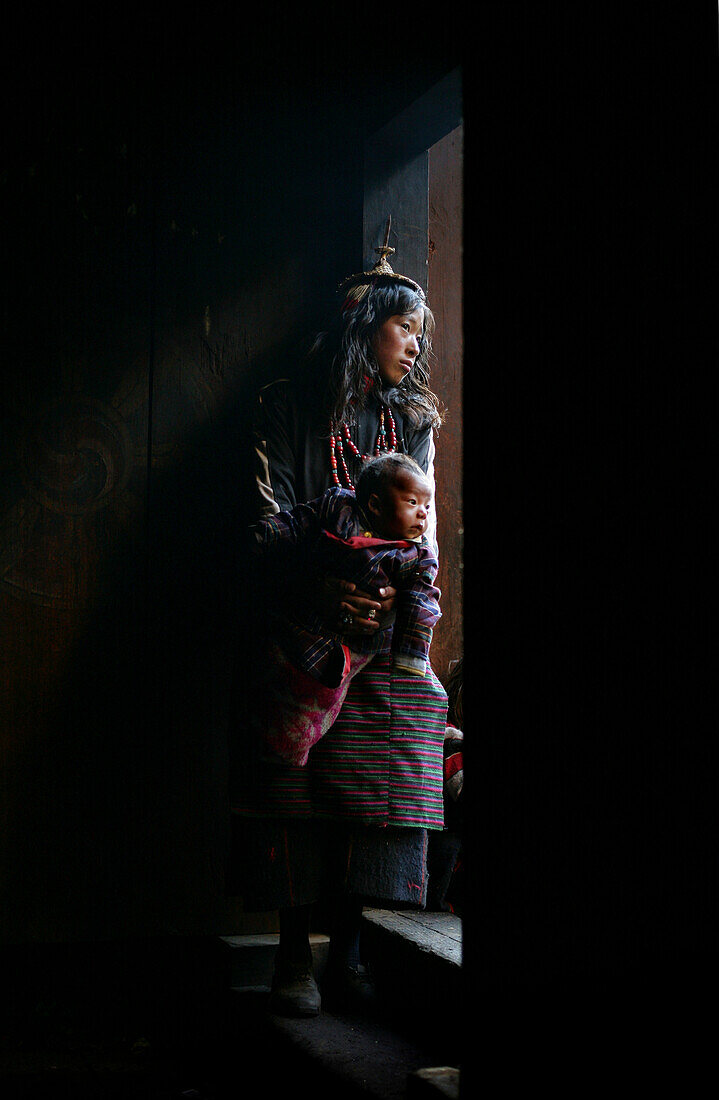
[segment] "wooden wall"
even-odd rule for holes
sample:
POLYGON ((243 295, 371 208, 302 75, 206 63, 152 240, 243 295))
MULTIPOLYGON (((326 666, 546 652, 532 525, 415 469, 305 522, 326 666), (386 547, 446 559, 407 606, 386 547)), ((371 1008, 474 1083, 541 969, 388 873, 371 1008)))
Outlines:
POLYGON ((437 439, 436 476, 437 535, 440 552, 440 572, 438 580, 442 593, 442 617, 436 629, 432 645, 432 662, 438 676, 445 681, 453 663, 463 656, 464 644, 464 437, 463 404, 464 351, 463 326, 463 128, 459 125, 429 148, 428 295, 436 322, 432 384, 447 410, 446 418, 437 439))
POLYGON ((457 66, 366 140, 364 159, 364 265, 369 268, 377 259, 375 248, 383 241, 388 215, 392 217, 390 243, 396 250, 390 261, 394 269, 409 275, 425 287, 438 323, 430 383, 450 413, 437 438, 436 485, 437 528, 441 562, 438 582, 442 591, 442 617, 432 640, 432 664, 441 680, 445 681, 451 666, 463 653, 463 602, 462 575, 463 551, 463 319, 462 314, 463 292, 462 246, 463 236, 463 177, 462 74, 457 66))
POLYGON ((250 38, 247 29, 205 22, 177 37, 181 21, 163 22, 145 13, 141 24, 63 27, 29 38, 21 62, 3 71, 7 134, 2 163, 3 385, 0 431, 0 938, 5 943, 111 937, 128 933, 234 931, 235 914, 224 898, 226 739, 232 659, 241 659, 252 601, 232 552, 232 525, 242 513, 247 471, 242 456, 250 393, 266 378, 291 366, 342 278, 362 261, 362 148, 365 137, 442 75, 448 63, 440 56, 355 94, 365 70, 364 48, 328 54, 329 26, 309 51, 297 49, 288 26, 250 38))

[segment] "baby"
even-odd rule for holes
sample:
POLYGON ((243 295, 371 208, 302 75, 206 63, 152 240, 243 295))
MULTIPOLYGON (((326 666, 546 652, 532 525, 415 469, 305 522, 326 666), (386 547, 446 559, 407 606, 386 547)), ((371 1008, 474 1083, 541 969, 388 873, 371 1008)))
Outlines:
MULTIPOLYGON (((406 454, 387 452, 364 462, 354 491, 333 487, 315 500, 260 521, 253 528, 256 552, 272 554, 289 545, 301 556, 304 569, 353 582, 358 588, 372 594, 389 585, 397 590, 394 609, 374 634, 349 637, 323 619, 319 612, 302 607, 299 601, 286 612, 273 614, 262 740, 270 753, 292 765, 305 765, 312 747, 324 735, 338 716, 351 678, 377 653, 390 653, 395 668, 413 677, 426 675, 433 629, 440 616, 440 592, 434 583, 439 565, 425 535, 433 495, 431 484, 419 465, 406 454)), ((352 621, 347 614, 344 627, 352 621)))

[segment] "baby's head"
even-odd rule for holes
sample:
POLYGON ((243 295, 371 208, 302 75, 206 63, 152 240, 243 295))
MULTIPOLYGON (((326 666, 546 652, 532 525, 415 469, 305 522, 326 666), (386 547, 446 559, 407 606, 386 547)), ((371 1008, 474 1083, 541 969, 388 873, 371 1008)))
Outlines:
POLYGON ((365 462, 356 481, 356 500, 380 537, 387 539, 417 539, 426 532, 427 519, 433 496, 432 484, 416 461, 406 454, 386 452, 365 462))

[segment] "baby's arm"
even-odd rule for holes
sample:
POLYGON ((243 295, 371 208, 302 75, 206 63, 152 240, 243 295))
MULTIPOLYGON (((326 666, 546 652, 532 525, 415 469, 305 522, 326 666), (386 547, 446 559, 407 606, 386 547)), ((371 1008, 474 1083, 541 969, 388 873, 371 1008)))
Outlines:
POLYGON ((433 630, 441 615, 439 602, 441 595, 440 589, 434 584, 438 568, 437 560, 429 550, 422 547, 414 564, 408 571, 405 567, 401 571, 403 584, 400 580, 396 606, 396 618, 393 630, 392 649, 393 664, 396 669, 423 677, 426 673, 433 630))
POLYGON ((289 544, 296 545, 318 529, 318 514, 321 503, 321 497, 319 500, 298 504, 290 510, 282 510, 251 525, 250 530, 252 547, 258 552, 266 551, 276 546, 289 544))

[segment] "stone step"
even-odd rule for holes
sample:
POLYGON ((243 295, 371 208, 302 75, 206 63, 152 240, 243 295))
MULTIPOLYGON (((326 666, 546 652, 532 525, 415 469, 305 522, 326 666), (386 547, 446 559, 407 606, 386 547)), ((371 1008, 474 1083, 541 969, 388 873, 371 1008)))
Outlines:
MULTIPOLYGON (((440 1100, 458 1096, 462 1045, 461 958, 462 920, 452 914, 366 909, 363 916, 363 948, 380 996, 372 1015, 323 1009, 317 1018, 287 1019, 269 1013, 269 989, 279 934, 262 934, 221 937, 221 943, 230 992, 230 1013, 234 1034, 242 1034, 254 1050, 263 1052, 269 1090, 283 1096, 296 1080, 312 1076, 314 1100, 332 1100, 339 1094, 346 1100, 419 1100, 433 1096, 440 1100)), ((321 986, 329 943, 328 935, 316 934, 311 937, 316 978, 321 986)))
POLYGON ((460 916, 447 912, 378 909, 368 908, 362 913, 365 931, 376 943, 380 942, 380 936, 384 935, 397 945, 402 942, 413 951, 434 955, 447 964, 445 968, 448 974, 458 973, 462 963, 462 922, 460 916))
MULTIPOLYGON (((226 975, 226 983, 230 988, 263 991, 269 991, 271 983, 275 956, 279 942, 279 933, 262 933, 231 936, 221 936, 219 940, 223 967, 226 975)), ((310 939, 316 981, 321 982, 324 973, 329 945, 329 936, 318 933, 312 933, 310 939)))
POLYGON ((460 1093, 460 1070, 456 1067, 438 1066, 420 1069, 408 1074, 406 1096, 408 1100, 442 1100, 446 1098, 450 1100, 457 1100, 460 1093))
POLYGON ((393 1019, 400 1020, 416 1034, 424 1033, 434 1035, 452 1063, 459 1055, 461 1043, 462 1011, 465 995, 462 961, 462 919, 452 913, 366 909, 363 916, 363 944, 376 986, 393 1019))

